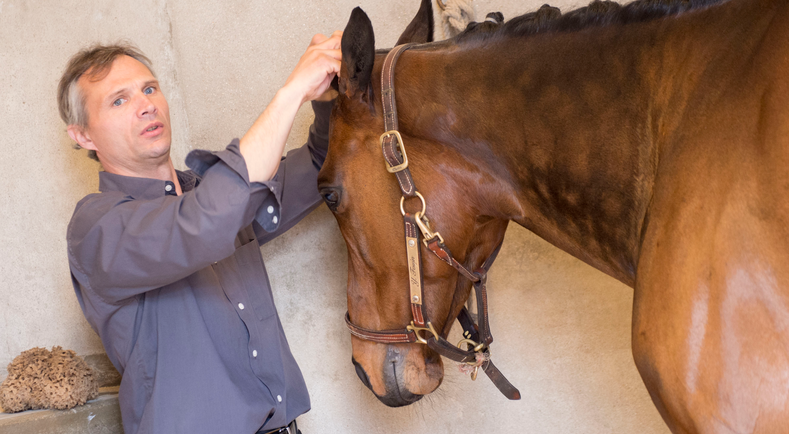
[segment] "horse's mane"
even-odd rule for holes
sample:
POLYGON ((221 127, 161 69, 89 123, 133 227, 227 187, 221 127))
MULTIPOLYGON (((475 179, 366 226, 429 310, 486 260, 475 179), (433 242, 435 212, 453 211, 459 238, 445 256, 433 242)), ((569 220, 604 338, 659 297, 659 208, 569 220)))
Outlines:
POLYGON ((454 38, 457 43, 483 40, 499 37, 521 37, 539 33, 556 32, 571 32, 593 27, 597 27, 615 24, 625 24, 642 22, 668 16, 676 15, 689 10, 698 9, 724 2, 728 0, 637 0, 624 5, 611 1, 603 1, 595 0, 588 5, 563 14, 560 9, 546 4, 536 11, 516 17, 504 23, 501 13, 489 13, 486 22, 473 22, 462 32, 454 38))

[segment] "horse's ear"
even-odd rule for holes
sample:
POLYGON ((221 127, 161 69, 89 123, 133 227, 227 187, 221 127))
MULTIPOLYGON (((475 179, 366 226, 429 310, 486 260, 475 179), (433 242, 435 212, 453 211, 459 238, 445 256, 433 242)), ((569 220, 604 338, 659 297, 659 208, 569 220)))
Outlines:
POLYGON ((425 43, 434 41, 434 21, 432 4, 433 0, 422 0, 421 5, 415 16, 397 41, 396 45, 400 45, 406 43, 425 43))
POLYGON ((339 93, 350 98, 359 95, 366 95, 368 90, 375 58, 375 45, 373 28, 368 16, 361 8, 356 7, 352 12, 348 23, 344 31, 341 42, 342 58, 340 76, 338 83, 339 93))

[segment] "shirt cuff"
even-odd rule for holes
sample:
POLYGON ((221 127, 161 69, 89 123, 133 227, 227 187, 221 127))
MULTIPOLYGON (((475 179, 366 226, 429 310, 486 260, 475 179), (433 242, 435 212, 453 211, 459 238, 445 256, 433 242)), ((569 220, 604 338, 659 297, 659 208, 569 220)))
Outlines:
POLYGON ((283 186, 278 172, 271 180, 264 182, 255 182, 251 184, 251 195, 254 199, 256 195, 263 195, 263 200, 255 215, 255 221, 267 232, 275 232, 279 226, 281 218, 281 203, 283 186))

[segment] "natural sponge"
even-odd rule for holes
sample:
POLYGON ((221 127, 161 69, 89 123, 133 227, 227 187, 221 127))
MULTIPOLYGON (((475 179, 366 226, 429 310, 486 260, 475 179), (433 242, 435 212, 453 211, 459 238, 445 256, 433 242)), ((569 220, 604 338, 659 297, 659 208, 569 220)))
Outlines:
POLYGON ((98 384, 91 369, 83 359, 70 350, 64 350, 59 346, 54 346, 51 351, 44 348, 35 348, 25 351, 14 359, 8 366, 8 376, 0 387, 0 407, 7 412, 17 412, 29 409, 70 409, 98 396, 98 384))

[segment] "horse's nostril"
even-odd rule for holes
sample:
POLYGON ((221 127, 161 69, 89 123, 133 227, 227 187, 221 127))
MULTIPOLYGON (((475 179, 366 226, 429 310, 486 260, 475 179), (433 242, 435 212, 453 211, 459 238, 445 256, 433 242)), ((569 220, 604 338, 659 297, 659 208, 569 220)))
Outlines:
POLYGON ((431 352, 427 354, 424 358, 426 365, 433 364, 438 364, 440 361, 440 355, 435 352, 431 352))
POLYGON ((369 379, 368 376, 364 370, 358 362, 352 356, 352 362, 355 368, 357 375, 365 386, 372 390, 372 387, 369 379))

